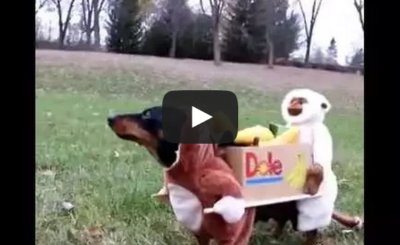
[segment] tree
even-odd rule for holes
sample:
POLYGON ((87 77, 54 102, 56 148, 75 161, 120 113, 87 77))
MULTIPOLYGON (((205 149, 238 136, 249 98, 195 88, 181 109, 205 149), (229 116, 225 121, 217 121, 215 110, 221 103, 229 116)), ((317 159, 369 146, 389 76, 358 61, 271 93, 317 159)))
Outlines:
MULTIPOLYGON (((208 15, 192 13, 190 18, 186 19, 185 20, 187 27, 178 36, 177 40, 176 55, 177 58, 189 58, 209 60, 213 59, 212 40, 212 18, 208 15)), ((161 16, 157 16, 149 29, 145 33, 142 48, 142 54, 152 55, 165 57, 169 56, 169 52, 171 44, 171 37, 168 25, 161 16)))
POLYGON ((186 33, 183 37, 190 37, 188 38, 184 38, 183 45, 184 43, 184 48, 188 50, 188 57, 190 58, 208 60, 213 60, 213 39, 212 18, 210 15, 200 14, 196 14, 194 20, 194 21, 190 27, 186 29, 186 33))
POLYGON ((288 0, 240 0, 232 4, 230 14, 228 15, 229 23, 224 40, 224 59, 237 62, 269 62, 270 67, 272 67, 275 57, 284 58, 288 58, 291 52, 297 48, 297 40, 300 29, 298 21, 298 16, 293 12, 287 14, 288 6, 288 0))
MULTIPOLYGON (((221 51, 220 38, 220 34, 222 15, 225 5, 225 0, 209 0, 209 2, 211 9, 213 37, 213 49, 214 63, 217 67, 221 65, 221 51)), ((200 4, 204 15, 205 12, 204 9, 203 0, 200 0, 200 4)))
POLYGON ((237 62, 251 62, 245 58, 250 57, 250 51, 249 42, 250 36, 249 31, 249 23, 250 19, 249 15, 250 9, 250 0, 238 0, 235 2, 230 2, 230 10, 228 14, 229 22, 226 33, 224 37, 223 44, 224 44, 223 55, 225 60, 237 62))
POLYGON ((176 55, 177 44, 179 35, 180 35, 184 32, 186 28, 192 13, 185 0, 166 0, 164 6, 165 4, 165 11, 162 17, 166 23, 168 27, 170 34, 171 43, 169 51, 169 57, 174 58, 176 55))
POLYGON ((35 12, 35 16, 38 12, 38 11, 44 7, 48 0, 35 0, 35 6, 36 4, 35 12))
POLYGON ((67 30, 65 44, 66 42, 67 47, 76 46, 82 42, 82 34, 80 28, 80 23, 73 23, 69 25, 67 30))
POLYGON ((327 50, 327 54, 328 54, 326 62, 330 64, 334 64, 336 65, 338 64, 337 59, 337 50, 336 41, 333 37, 330 42, 330 44, 327 50))
POLYGON ((265 42, 264 48, 262 52, 265 58, 269 57, 268 58, 268 66, 271 70, 273 68, 274 58, 274 53, 275 47, 273 37, 276 33, 279 25, 283 24, 283 20, 286 19, 286 15, 288 7, 288 1, 284 0, 256 0, 252 3, 254 7, 255 21, 257 25, 261 25, 263 35, 265 42))
POLYGON ((56 9, 58 17, 58 27, 59 31, 58 44, 59 48, 62 49, 64 48, 64 42, 66 37, 66 33, 68 29, 68 27, 70 23, 72 12, 73 7, 75 2, 75 0, 51 0, 51 1, 54 5, 56 9), (65 21, 63 17, 63 7, 64 3, 68 5, 67 12, 65 19, 65 21))
POLYGON ((86 44, 91 46, 92 42, 92 34, 94 31, 95 41, 95 45, 97 48, 100 47, 100 14, 104 7, 106 0, 81 0, 81 27, 86 37, 86 44))
POLYGON ((145 32, 141 51, 143 54, 156 56, 167 57, 169 54, 169 48, 171 44, 170 36, 167 27, 166 23, 160 20, 161 19, 156 19, 152 24, 150 28, 145 32))
POLYGON ((108 51, 112 52, 121 53, 127 53, 132 54, 139 53, 140 49, 141 42, 142 36, 142 20, 140 14, 140 10, 138 2, 140 0, 116 0, 110 8, 109 14, 108 29, 107 47, 108 51))
MULTIPOLYGON (((326 62, 326 58, 324 53, 321 49, 321 48, 317 47, 310 58, 311 62, 318 64, 324 64, 326 62)), ((303 59, 304 61, 304 58, 303 59)))
POLYGON ((323 0, 313 0, 313 4, 312 7, 310 21, 308 25, 307 21, 306 16, 301 0, 298 0, 298 1, 303 19, 304 26, 306 37, 306 49, 305 58, 304 62, 307 63, 309 62, 310 52, 312 40, 314 29, 316 22, 321 6, 323 0))
POLYGON ((179 56, 179 57, 187 55, 186 51, 182 51, 182 42, 185 36, 186 40, 190 34, 186 33, 187 27, 190 26, 193 28, 193 14, 190 8, 187 4, 186 0, 163 0, 156 11, 153 16, 153 22, 149 30, 146 32, 143 47, 143 51, 147 54, 163 56, 167 55, 172 58, 179 56))
POLYGON ((364 33, 364 21, 363 14, 364 4, 363 0, 354 0, 354 5, 359 17, 359 20, 363 31, 364 33))
POLYGON ((41 40, 45 39, 44 38, 43 30, 43 26, 41 18, 40 18, 37 16, 36 15, 35 22, 35 39, 36 41, 41 40))
POLYGON ((288 59, 291 53, 299 47, 298 39, 301 31, 301 27, 299 23, 299 15, 292 10, 289 14, 283 14, 281 10, 280 18, 277 23, 273 37, 274 43, 274 52, 276 58, 283 58, 288 59))
POLYGON ((353 55, 348 63, 351 66, 360 67, 364 67, 364 50, 362 49, 358 49, 353 55))

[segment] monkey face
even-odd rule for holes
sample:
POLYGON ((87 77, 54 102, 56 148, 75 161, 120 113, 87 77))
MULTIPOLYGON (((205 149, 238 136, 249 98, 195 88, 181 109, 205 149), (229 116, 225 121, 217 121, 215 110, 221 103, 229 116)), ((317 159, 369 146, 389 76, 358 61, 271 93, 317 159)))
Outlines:
POLYGON ((291 91, 285 96, 281 106, 281 112, 284 119, 287 123, 292 124, 302 124, 311 122, 316 121, 323 121, 326 113, 330 110, 331 106, 328 100, 322 95, 316 92, 309 89, 296 89, 291 91))

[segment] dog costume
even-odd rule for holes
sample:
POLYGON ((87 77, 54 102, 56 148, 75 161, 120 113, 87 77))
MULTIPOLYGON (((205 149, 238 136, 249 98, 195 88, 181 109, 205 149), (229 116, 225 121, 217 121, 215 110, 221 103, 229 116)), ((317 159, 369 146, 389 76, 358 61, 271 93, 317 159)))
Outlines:
POLYGON ((306 143, 311 144, 314 164, 322 167, 323 173, 323 179, 320 188, 321 196, 313 198, 297 201, 297 207, 299 212, 298 221, 298 230, 303 231, 308 231, 313 230, 327 226, 331 223, 334 206, 338 191, 338 187, 336 177, 332 169, 332 157, 333 153, 332 138, 330 133, 324 122, 325 115, 330 110, 331 106, 328 100, 322 95, 314 91, 307 89, 296 89, 291 91, 285 96, 281 106, 282 115, 288 126, 295 126, 299 128, 300 132, 300 143, 306 143))
MULTIPOLYGON (((242 196, 241 187, 232 170, 226 162, 217 156, 217 146, 213 144, 180 144, 177 152, 177 159, 173 165, 165 170, 166 183, 169 196, 169 202, 178 221, 184 226, 193 232, 200 245, 208 245, 211 239, 215 241, 220 245, 247 245, 251 235, 254 221, 255 209, 245 209, 245 202, 242 196)), ((184 135, 185 129, 182 130, 184 135)))

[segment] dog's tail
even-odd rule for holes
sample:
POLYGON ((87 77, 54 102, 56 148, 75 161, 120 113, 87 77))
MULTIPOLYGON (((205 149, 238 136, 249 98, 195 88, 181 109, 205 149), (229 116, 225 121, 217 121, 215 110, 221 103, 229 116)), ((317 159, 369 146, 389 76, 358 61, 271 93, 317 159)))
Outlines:
POLYGON ((351 216, 343 214, 335 210, 332 215, 333 220, 334 220, 343 225, 349 228, 352 228, 359 229, 363 228, 364 224, 363 220, 360 217, 356 216, 351 216))

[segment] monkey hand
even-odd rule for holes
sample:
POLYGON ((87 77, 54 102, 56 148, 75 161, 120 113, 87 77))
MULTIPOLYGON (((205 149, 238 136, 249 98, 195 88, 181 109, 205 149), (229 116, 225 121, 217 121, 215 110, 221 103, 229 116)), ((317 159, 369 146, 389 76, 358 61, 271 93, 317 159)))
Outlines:
POLYGON ((305 184, 303 190, 305 194, 314 195, 318 193, 319 189, 320 186, 323 180, 323 168, 320 164, 316 163, 315 163, 308 167, 306 175, 306 179, 305 184))
POLYGON ((204 209, 204 213, 216 213, 220 214, 227 223, 235 223, 241 220, 245 212, 245 201, 242 199, 235 198, 230 196, 225 196, 215 203, 213 207, 204 209))

